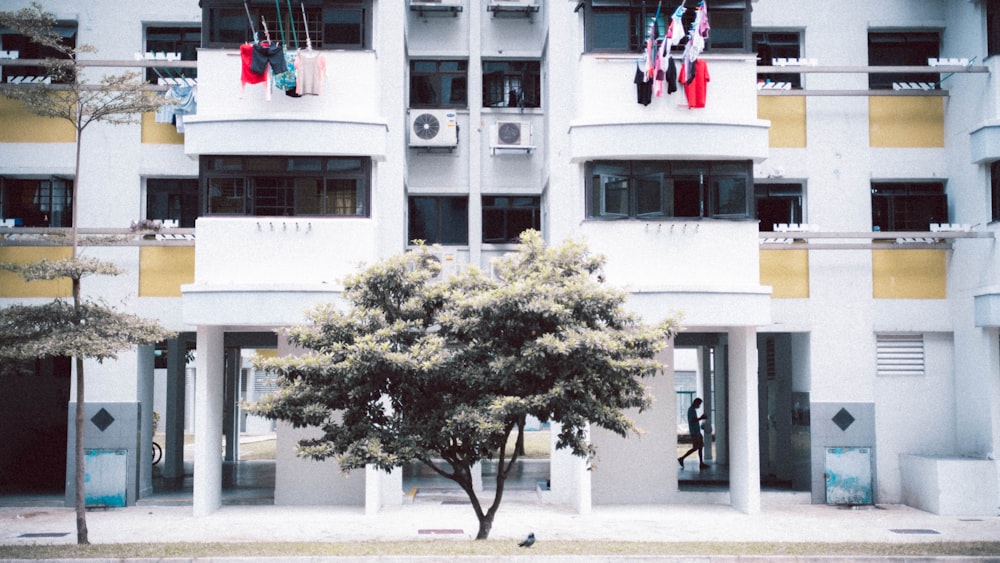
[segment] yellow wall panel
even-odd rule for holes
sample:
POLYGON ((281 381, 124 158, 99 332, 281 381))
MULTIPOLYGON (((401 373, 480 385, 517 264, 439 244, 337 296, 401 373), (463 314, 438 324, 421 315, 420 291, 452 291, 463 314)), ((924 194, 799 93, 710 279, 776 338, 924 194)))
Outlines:
POLYGON ((869 124, 870 146, 884 148, 931 148, 944 147, 944 98, 937 96, 874 96, 869 98, 869 124))
POLYGON ((194 279, 195 248, 191 247, 140 247, 139 296, 144 297, 181 297, 181 284, 193 283, 194 279))
MULTIPOLYGON (((49 280, 39 280, 27 282, 16 273, 0 269, 0 297, 7 298, 72 298, 72 284, 69 279, 49 280)), ((0 247, 0 262, 23 264, 37 262, 43 259, 54 261, 71 257, 73 250, 69 247, 0 247)))
POLYGON ((915 249, 913 250, 872 250, 873 297, 879 299, 944 299, 946 295, 946 250, 915 249))
POLYGON ((770 120, 771 124, 769 131, 769 146, 776 148, 806 148, 806 98, 802 96, 758 96, 758 118, 770 120))
POLYGON ((75 129, 71 123, 62 119, 40 117, 26 110, 21 102, 6 98, 0 97, 0 143, 75 143, 75 129))
POLYGON ((184 144, 184 135, 177 132, 176 126, 172 124, 155 122, 155 113, 144 113, 142 116, 142 127, 141 142, 152 144, 184 144))
POLYGON ((809 255, 807 250, 760 250, 760 285, 772 286, 772 298, 806 298, 810 297, 809 278, 809 255))

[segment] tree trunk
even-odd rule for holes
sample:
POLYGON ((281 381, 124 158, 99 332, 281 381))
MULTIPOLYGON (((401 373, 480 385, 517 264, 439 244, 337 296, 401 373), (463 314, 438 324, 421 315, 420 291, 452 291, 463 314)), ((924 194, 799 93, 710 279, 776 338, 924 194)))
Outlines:
MULTIPOLYGON (((85 493, 84 418, 85 409, 84 378, 84 365, 83 358, 75 357, 76 373, 76 402, 74 427, 75 442, 74 446, 75 462, 75 504, 78 544, 89 544, 86 516, 85 493)), ((77 316, 74 322, 80 324, 79 313, 81 302, 81 280, 77 277, 72 279, 72 290, 74 302, 74 306, 77 316)))
POLYGON ((518 423, 518 432, 516 437, 515 448, 515 455, 520 457, 526 455, 525 451, 524 434, 525 426, 526 424, 524 416, 518 423))
POLYGON ((493 521, 493 514, 491 513, 479 517, 479 528, 475 540, 483 540, 487 539, 491 530, 493 521))

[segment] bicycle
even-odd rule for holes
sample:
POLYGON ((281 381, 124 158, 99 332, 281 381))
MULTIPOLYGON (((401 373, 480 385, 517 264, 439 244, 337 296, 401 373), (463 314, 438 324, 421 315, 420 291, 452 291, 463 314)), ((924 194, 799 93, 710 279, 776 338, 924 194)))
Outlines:
POLYGON ((154 441, 152 444, 152 465, 157 465, 162 457, 162 449, 160 445, 154 441))

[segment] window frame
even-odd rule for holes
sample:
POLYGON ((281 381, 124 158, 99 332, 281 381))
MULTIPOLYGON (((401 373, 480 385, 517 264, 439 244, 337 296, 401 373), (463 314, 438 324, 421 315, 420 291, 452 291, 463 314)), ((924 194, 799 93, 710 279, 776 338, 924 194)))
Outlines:
MULTIPOLYGON (((14 50, 19 52, 18 59, 45 59, 50 58, 71 60, 70 56, 50 47, 37 44, 24 35, 11 32, 9 33, 0 33, 0 50, 14 50)), ((39 77, 47 76, 49 70, 43 65, 28 65, 18 64, 16 60, 0 61, 0 81, 6 83, 8 78, 14 76, 39 77)), ((52 31, 61 35, 65 46, 70 49, 76 51, 79 29, 79 22, 71 20, 59 20, 54 23, 52 31)), ((71 77, 52 81, 54 83, 70 83, 71 77)))
MULTIPOLYGON (((308 35, 314 49, 372 50, 373 4, 372 0, 302 0, 293 4, 291 21, 294 26, 295 33, 290 29, 287 11, 283 6, 280 12, 285 29, 285 44, 294 45, 297 36, 298 45, 304 47, 306 43, 306 25, 310 31, 308 35), (351 41, 330 40, 327 35, 333 33, 334 22, 328 23, 336 14, 351 13, 357 14, 354 19, 355 39, 351 41), (303 22, 301 4, 305 7, 307 22, 303 22)), ((277 20, 278 9, 271 0, 248 0, 246 9, 242 0, 202 0, 202 25, 201 46, 208 48, 236 48, 245 41, 251 41, 253 37, 246 11, 249 10, 260 40, 265 38, 260 22, 262 13, 268 23, 268 29, 272 40, 280 40, 281 34, 277 20), (223 26, 222 19, 232 23, 223 26), (243 37, 235 37, 242 31, 243 37)))
POLYGON ((465 59, 411 59, 409 66, 409 108, 449 108, 460 109, 467 108, 469 103, 468 97, 469 61, 465 59), (449 92, 449 102, 428 100, 425 97, 428 93, 443 97, 444 92, 449 92), (455 91, 462 91, 461 99, 456 101, 455 91), (447 65, 457 65, 455 69, 442 68, 447 65), (423 80, 427 82, 423 88, 419 86, 423 80), (429 65, 433 65, 433 69, 427 68, 429 65), (460 88, 463 83, 465 88, 460 88))
MULTIPOLYGON (((152 23, 146 23, 144 31, 145 53, 153 52, 180 53, 180 61, 197 61, 197 51, 201 46, 202 28, 197 25, 163 25, 152 23), (176 39, 150 39, 151 34, 166 36, 177 33, 176 39), (194 37, 185 37, 190 33, 194 37)), ((160 76, 156 68, 147 68, 145 77, 148 82, 156 84, 160 76)), ((197 68, 178 69, 180 76, 197 79, 197 68)), ((171 72, 166 72, 168 78, 171 72)))
POLYGON ((334 218, 371 218, 372 159, 365 157, 283 156, 240 156, 202 155, 200 159, 199 189, 200 211, 202 216, 288 216, 334 218), (355 213, 333 213, 328 205, 331 181, 355 181, 355 213), (319 212, 305 212, 308 201, 299 197, 299 188, 307 190, 311 186, 321 193, 316 196, 320 206, 319 212), (268 209, 291 212, 285 215, 262 213, 268 209), (311 161, 320 162, 319 166, 302 167, 296 168, 296 164, 306 165, 311 161), (338 169, 335 163, 343 163, 353 168, 338 169), (268 168, 284 161, 284 169, 277 167, 268 168), (271 198, 273 203, 268 207, 266 198, 271 198), (305 180, 305 185, 296 182, 305 180), (216 190, 220 195, 211 195, 216 190))
POLYGON ((14 225, 20 227, 57 228, 72 228, 72 209, 75 184, 73 179, 54 176, 0 176, 0 218, 20 220, 14 225), (58 214, 56 213, 54 204, 56 196, 55 183, 61 183, 58 214), (32 204, 25 204, 24 192, 33 187, 33 194, 27 195, 32 204), (59 221, 52 221, 58 215, 59 221), (37 209, 30 206, 36 205, 37 209))
POLYGON ((687 220, 708 218, 731 220, 751 220, 754 216, 752 161, 620 160, 599 160, 586 162, 586 187, 588 194, 587 218, 595 220, 637 219, 642 220, 687 220), (742 182, 743 188, 738 195, 743 207, 739 213, 722 209, 725 201, 720 190, 721 180, 735 180, 742 182), (613 198, 606 187, 613 184, 618 186, 613 198))
POLYGON ((1000 221, 1000 160, 990 162, 990 179, 991 221, 994 222, 1000 221))
POLYGON ((482 228, 481 241, 485 244, 500 244, 519 243, 521 233, 529 229, 541 231, 541 197, 534 195, 496 194, 494 195, 483 195, 481 201, 482 228), (530 215, 530 226, 523 228, 518 228, 516 219, 511 216, 520 211, 528 211, 530 215), (494 236, 492 227, 494 223, 499 223, 498 236, 494 236), (499 216, 499 221, 492 220, 488 215, 499 216), (516 205, 517 200, 531 200, 529 201, 521 201, 522 205, 516 205))
MULTIPOLYGON (((897 30, 893 29, 868 29, 868 66, 927 66, 927 58, 936 58, 940 56, 941 44, 941 31, 936 29, 897 30), (929 43, 936 43, 936 48, 930 48, 929 43), (877 49, 875 45, 882 46, 877 49)), ((902 82, 932 83, 936 89, 940 89, 940 74, 932 73, 869 73, 869 89, 876 90, 893 89, 893 83, 902 82)))
POLYGON ((540 108, 542 99, 541 84, 541 61, 537 59, 482 59, 482 108, 540 108), (499 81, 499 100, 494 102, 497 85, 499 81), (518 70, 514 67, 518 65, 524 65, 518 70), (514 86, 520 86, 515 91, 514 86))
POLYGON ((871 181, 871 198, 872 230, 886 232, 917 231, 930 231, 930 223, 949 223, 949 212, 946 187, 944 181, 871 181), (932 210, 927 218, 915 218, 911 215, 925 211, 928 201, 937 206, 938 210, 932 210), (925 209, 907 208, 914 205, 919 205, 925 209))
POLYGON ((804 185, 800 183, 778 183, 762 182, 754 184, 755 213, 759 226, 759 231, 766 232, 773 232, 775 224, 800 224, 805 222, 804 217, 805 204, 804 197, 804 185), (769 220, 765 221, 762 217, 762 211, 769 215, 773 215, 767 210, 772 202, 786 203, 788 210, 787 219, 779 221, 769 220))
POLYGON ((469 195, 426 195, 421 194, 407 196, 407 242, 412 245, 415 240, 421 240, 428 245, 435 244, 457 246, 467 246, 469 242, 469 195), (421 218, 421 211, 415 207, 419 203, 431 204, 431 216, 421 218), (442 205, 446 202, 460 204, 464 203, 464 209, 457 207, 449 209, 442 205), (446 223, 449 219, 458 222, 449 229, 446 223), (447 232, 458 236, 446 236, 447 232))
MULTIPOLYGON (((773 66, 773 58, 802 58, 803 36, 804 32, 800 30, 788 30, 754 29, 751 33, 752 50, 757 54, 757 66, 773 66), (794 35, 794 42, 791 41, 794 35)), ((758 73, 757 78, 758 82, 779 82, 790 83, 792 89, 802 89, 802 73, 770 73, 764 74, 758 73)))
MULTIPOLYGON (((645 48, 649 22, 656 13, 657 3, 644 0, 582 0, 584 15, 584 51, 590 53, 641 53, 645 48), (615 42, 600 41, 600 37, 607 37, 609 33, 599 33, 598 27, 614 23, 619 29, 610 34, 611 39, 618 38, 615 42), (620 14, 616 22, 599 23, 600 18, 620 14)), ((705 43, 705 52, 723 52, 746 53, 752 49, 751 32, 751 0, 715 0, 709 8, 709 19, 713 29, 705 43), (732 45, 726 44, 719 40, 718 35, 736 27, 724 25, 720 23, 735 15, 740 19, 739 39, 732 45), (716 35, 714 46, 712 35, 716 35)), ((674 7, 664 6, 657 21, 657 28, 660 35, 664 34, 674 7)), ((682 19, 685 29, 689 29, 696 13, 693 6, 687 9, 682 19)), ((683 50, 686 40, 672 50, 683 50)))
POLYGON ((199 178, 172 178, 150 177, 146 179, 145 199, 144 206, 146 219, 155 220, 177 220, 179 228, 194 228, 196 220, 199 214, 199 178))

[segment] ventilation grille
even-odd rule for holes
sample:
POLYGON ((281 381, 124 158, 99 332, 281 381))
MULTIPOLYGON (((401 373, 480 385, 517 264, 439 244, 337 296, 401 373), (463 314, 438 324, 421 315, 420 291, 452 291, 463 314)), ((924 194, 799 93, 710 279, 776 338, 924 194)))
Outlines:
POLYGON ((924 343, 922 334, 910 335, 883 335, 876 335, 877 359, 877 376, 915 375, 925 375, 924 343))

